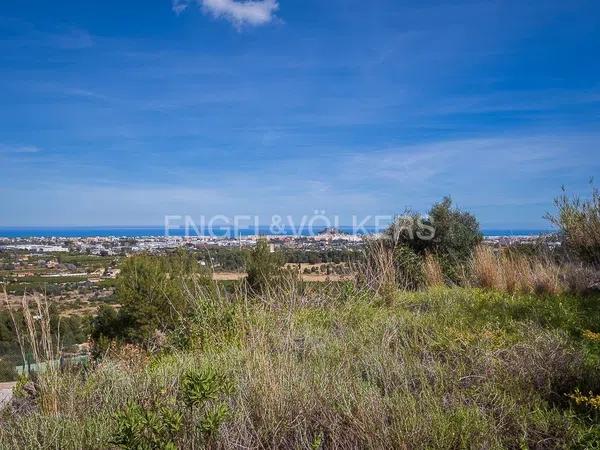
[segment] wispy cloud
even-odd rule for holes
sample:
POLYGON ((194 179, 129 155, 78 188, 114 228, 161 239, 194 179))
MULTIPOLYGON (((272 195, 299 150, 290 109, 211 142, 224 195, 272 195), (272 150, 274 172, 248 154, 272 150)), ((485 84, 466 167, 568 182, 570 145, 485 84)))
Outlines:
POLYGON ((90 48, 96 44, 95 39, 87 30, 81 28, 73 27, 54 26, 48 29, 41 29, 32 23, 23 20, 0 17, 0 28, 4 33, 9 32, 8 36, 4 36, 0 43, 7 48, 38 47, 44 47, 62 50, 78 50, 90 48))
POLYGON ((3 205, 6 213, 0 221, 0 225, 10 225, 11 218, 18 217, 21 224, 34 224, 42 215, 47 223, 61 225, 66 217, 73 217, 79 225, 160 223, 165 214, 188 214, 194 217, 221 214, 231 217, 237 214, 256 214, 265 219, 274 214, 298 218, 317 209, 341 216, 343 224, 350 224, 352 215, 360 216, 401 213, 406 207, 425 212, 432 203, 449 194, 463 207, 474 212, 485 227, 544 227, 543 214, 552 208, 552 199, 565 183, 572 192, 586 193, 588 176, 599 173, 599 164, 590 156, 600 137, 597 132, 564 132, 557 135, 528 133, 486 135, 460 139, 447 139, 382 147, 368 147, 334 151, 326 145, 315 148, 308 154, 302 153, 282 159, 262 160, 255 165, 249 163, 239 166, 216 164, 213 151, 196 149, 197 157, 177 151, 177 158, 163 158, 145 151, 144 157, 134 159, 141 176, 126 178, 124 174, 132 159, 107 160, 88 154, 86 160, 74 160, 72 152, 55 152, 30 158, 6 158, 6 176, 0 180, 4 198, 15 199, 3 205), (38 205, 30 211, 22 211, 23 203, 38 205), (112 199, 103 205, 98 199, 112 199))
POLYGON ((178 15, 183 12, 187 8, 189 4, 189 0, 172 0, 172 8, 174 12, 178 15))
POLYGON ((47 41, 52 45, 58 48, 66 50, 76 50, 89 48, 94 46, 95 42, 94 39, 90 33, 83 29, 73 28, 75 29, 69 29, 61 33, 57 33, 48 36, 47 41))
POLYGON ((37 153, 41 151, 39 147, 31 145, 21 145, 13 146, 0 144, 0 154, 24 154, 37 153))
MULTIPOLYGON (((211 15, 216 18, 223 18, 229 21, 239 28, 245 25, 256 26, 267 24, 275 19, 275 14, 279 7, 277 0, 248 0, 244 1, 228 0, 195 0, 201 6, 204 13, 211 15)), ((192 0, 173 0, 173 11, 177 14, 181 13, 188 7, 192 0)))

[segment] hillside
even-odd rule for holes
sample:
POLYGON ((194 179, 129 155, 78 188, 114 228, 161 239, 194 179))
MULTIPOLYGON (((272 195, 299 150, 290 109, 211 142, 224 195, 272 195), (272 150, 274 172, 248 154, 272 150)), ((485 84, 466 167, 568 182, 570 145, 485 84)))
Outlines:
POLYGON ((348 283, 313 291, 291 288, 262 301, 236 302, 203 298, 194 345, 182 351, 166 341, 161 349, 150 352, 129 345, 111 353, 88 373, 64 373, 41 384, 35 399, 22 398, 20 413, 3 417, 0 438, 1 448, 108 448, 124 442, 150 442, 157 448, 170 442, 180 448, 274 447, 279 448, 459 448, 528 448, 587 447, 600 439, 597 403, 576 397, 577 393, 600 392, 600 328, 600 298, 512 294, 464 288, 436 288, 420 293, 395 292, 391 298, 368 295, 348 283), (200 375, 198 402, 192 406, 185 403, 190 375, 200 375))

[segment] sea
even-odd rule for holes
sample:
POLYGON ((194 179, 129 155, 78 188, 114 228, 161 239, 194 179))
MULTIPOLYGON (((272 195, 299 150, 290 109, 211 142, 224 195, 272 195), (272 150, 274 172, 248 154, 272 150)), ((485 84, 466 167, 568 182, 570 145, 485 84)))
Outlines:
MULTIPOLYGON (((35 237, 46 238, 54 237, 61 238, 94 237, 165 237, 165 228, 160 226, 74 226, 72 227, 0 227, 0 237, 7 238, 31 238, 35 237)), ((230 227, 214 227, 210 230, 197 232, 193 230, 185 230, 185 228, 170 228, 168 236, 214 236, 218 237, 268 235, 292 236, 293 235, 308 236, 316 234, 321 230, 316 229, 312 230, 307 228, 300 230, 282 227, 274 230, 269 226, 241 228, 234 230, 230 227)), ((482 229, 484 236, 489 237, 510 237, 533 236, 551 234, 554 230, 542 229, 482 229)), ((374 227, 364 227, 358 234, 371 234, 383 231, 374 227)), ((353 234, 353 226, 341 226, 337 228, 340 232, 353 234)))

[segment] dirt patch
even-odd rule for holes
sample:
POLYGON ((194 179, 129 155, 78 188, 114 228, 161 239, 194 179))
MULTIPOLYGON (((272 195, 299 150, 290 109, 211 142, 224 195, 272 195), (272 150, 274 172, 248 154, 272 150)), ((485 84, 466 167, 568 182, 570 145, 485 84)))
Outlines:
POLYGON ((10 383, 0 383, 0 409, 1 409, 12 400, 12 392, 14 387, 16 383, 12 382, 10 383))
MULTIPOLYGON (((352 279, 352 275, 340 275, 332 274, 328 275, 324 274, 301 274, 302 281, 317 282, 332 282, 350 280, 352 279)), ((241 272, 214 272, 213 275, 213 280, 220 281, 237 281, 245 278, 248 274, 241 272)))
POLYGON ((213 280, 218 281, 235 281, 240 280, 246 277, 247 275, 246 273, 240 272, 214 272, 212 275, 213 280))

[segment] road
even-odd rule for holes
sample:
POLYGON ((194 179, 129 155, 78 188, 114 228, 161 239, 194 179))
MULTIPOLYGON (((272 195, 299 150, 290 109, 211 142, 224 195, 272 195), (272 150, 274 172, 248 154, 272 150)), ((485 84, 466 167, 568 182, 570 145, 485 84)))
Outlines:
POLYGON ((12 390, 16 383, 12 382, 10 383, 0 383, 0 409, 12 399, 12 390))

